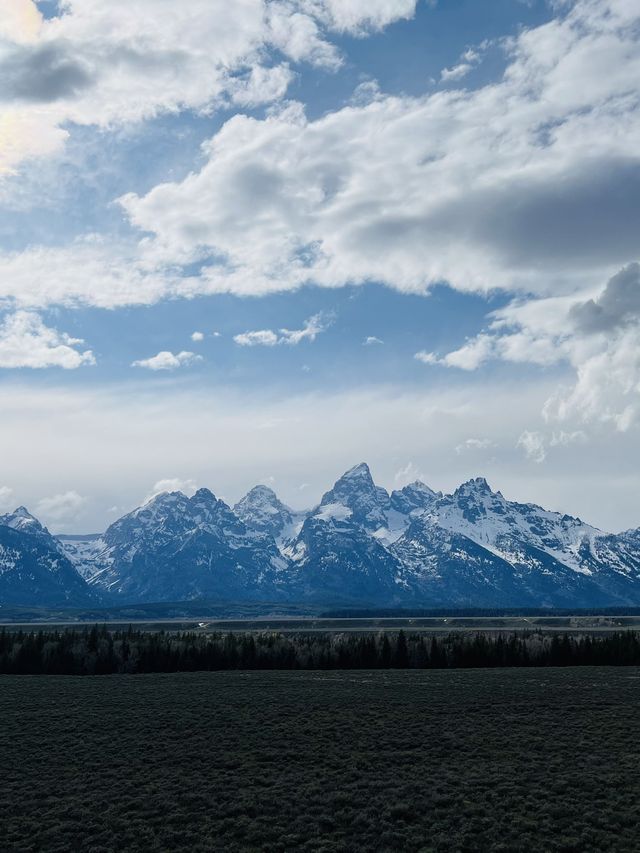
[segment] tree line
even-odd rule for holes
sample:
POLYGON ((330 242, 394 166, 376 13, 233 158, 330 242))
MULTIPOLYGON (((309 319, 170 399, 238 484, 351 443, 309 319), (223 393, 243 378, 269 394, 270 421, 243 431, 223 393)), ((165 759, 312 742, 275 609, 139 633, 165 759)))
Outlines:
POLYGON ((217 670, 368 669, 398 668, 402 669, 606 665, 640 665, 640 636, 634 630, 598 636, 547 635, 539 632, 516 635, 456 634, 434 637, 405 632, 356 634, 342 633, 300 633, 285 635, 273 632, 250 633, 154 632, 135 629, 111 630, 106 626, 76 629, 27 631, 3 628, 0 632, 0 674, 68 674, 79 675, 217 670))

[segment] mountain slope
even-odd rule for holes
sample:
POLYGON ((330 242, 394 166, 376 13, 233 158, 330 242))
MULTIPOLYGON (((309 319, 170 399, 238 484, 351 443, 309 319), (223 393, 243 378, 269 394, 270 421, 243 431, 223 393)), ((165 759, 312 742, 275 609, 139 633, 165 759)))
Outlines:
POLYGON ((102 597, 91 589, 79 575, 55 538, 22 506, 14 512, 0 517, 0 604, 55 606, 97 604, 102 597))
POLYGON ((507 501, 500 492, 493 492, 482 477, 461 485, 453 494, 440 497, 415 521, 392 549, 411 577, 420 578, 429 563, 437 566, 440 579, 439 588, 455 601, 487 599, 513 605, 562 606, 590 606, 602 604, 630 604, 640 601, 639 553, 635 538, 608 535, 574 517, 548 511, 538 506, 507 501), (477 570, 468 579, 467 590, 461 589, 461 580, 471 562, 471 554, 481 554, 482 549, 485 566, 506 564, 509 568, 507 575, 477 570))
POLYGON ((125 601, 140 602, 187 600, 202 597, 218 597, 222 599, 247 598, 259 600, 280 595, 278 575, 286 566, 271 535, 250 530, 230 508, 206 489, 200 489, 191 499, 179 492, 163 493, 112 524, 101 539, 87 544, 79 555, 77 543, 70 543, 70 548, 84 564, 82 571, 91 583, 116 594, 125 601))

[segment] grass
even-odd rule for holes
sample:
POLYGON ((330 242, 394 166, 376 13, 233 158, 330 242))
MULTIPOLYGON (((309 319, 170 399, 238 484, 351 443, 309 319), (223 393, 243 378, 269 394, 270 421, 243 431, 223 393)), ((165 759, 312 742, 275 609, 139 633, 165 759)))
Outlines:
POLYGON ((640 670, 631 668, 456 670, 452 671, 231 672, 91 677, 0 677, 0 844, 4 853, 23 851, 282 851, 470 851, 640 851, 640 747, 636 734, 640 705, 640 670))

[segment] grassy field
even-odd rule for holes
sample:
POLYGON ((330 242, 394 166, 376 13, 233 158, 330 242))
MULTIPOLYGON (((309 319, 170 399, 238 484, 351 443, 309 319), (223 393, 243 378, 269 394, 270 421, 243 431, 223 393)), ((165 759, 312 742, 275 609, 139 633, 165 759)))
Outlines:
POLYGON ((633 668, 583 668, 577 669, 337 672, 242 672, 90 677, 1 677, 0 682, 0 845, 3 851, 256 851, 528 851, 640 851, 640 743, 636 735, 640 714, 640 670, 633 668))

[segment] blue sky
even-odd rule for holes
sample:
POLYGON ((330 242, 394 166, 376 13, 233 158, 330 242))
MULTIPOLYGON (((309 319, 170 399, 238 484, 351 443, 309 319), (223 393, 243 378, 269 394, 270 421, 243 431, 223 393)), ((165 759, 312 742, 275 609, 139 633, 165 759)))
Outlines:
POLYGON ((0 477, 2 505, 26 503, 55 530, 98 530, 159 487, 206 485, 232 502, 258 480, 270 482, 294 507, 312 504, 345 467, 367 458, 378 480, 391 489, 419 476, 435 488, 450 489, 469 476, 484 475, 508 496, 568 511, 611 530, 637 526, 640 278, 638 243, 640 170, 640 15, 630 0, 496 0, 484 5, 472 0, 243 0, 232 6, 205 0, 178 7, 173 0, 68 0, 64 3, 0 0, 0 377, 6 412, 0 430, 6 459, 0 477))

